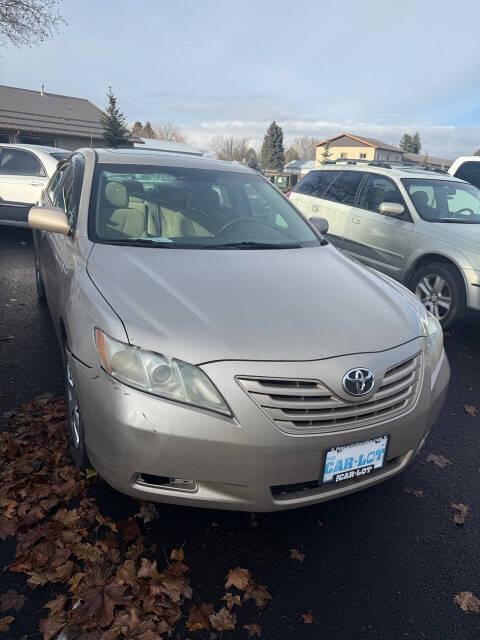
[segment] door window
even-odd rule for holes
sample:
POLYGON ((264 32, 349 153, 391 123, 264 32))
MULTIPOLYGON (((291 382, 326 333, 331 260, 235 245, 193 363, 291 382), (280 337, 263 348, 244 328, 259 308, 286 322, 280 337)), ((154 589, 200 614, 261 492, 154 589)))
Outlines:
POLYGON ((397 187, 389 178, 378 175, 369 175, 360 204, 361 207, 378 213, 380 205, 384 202, 391 202, 400 204, 405 206, 404 201, 397 187))
POLYGON ((67 213, 71 225, 74 226, 77 218, 84 170, 84 159, 78 154, 73 157, 71 161, 61 167, 56 173, 50 184, 49 193, 53 206, 58 207, 67 213), (54 177, 59 174, 58 178, 54 177))
POLYGON ((352 205, 355 203, 356 195, 362 179, 365 174, 359 171, 342 171, 340 172, 335 172, 337 175, 336 179, 331 183, 323 196, 325 198, 340 203, 348 205, 352 205))
POLYGON ((462 179, 470 183, 480 189, 480 162, 474 161, 467 161, 462 164, 455 173, 455 177, 462 179))
POLYGON ((19 175, 45 177, 45 172, 41 163, 32 153, 18 149, 8 148, 2 148, 0 152, 0 174, 7 175, 19 175))
POLYGON ((293 191, 296 193, 317 197, 322 197, 328 187, 336 175, 336 171, 312 171, 307 174, 295 187, 293 191))

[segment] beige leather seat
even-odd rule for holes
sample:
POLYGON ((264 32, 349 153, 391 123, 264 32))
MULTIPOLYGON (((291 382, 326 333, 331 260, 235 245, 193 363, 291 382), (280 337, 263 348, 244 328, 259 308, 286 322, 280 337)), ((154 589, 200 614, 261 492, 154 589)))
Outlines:
POLYGON ((146 236, 146 216, 145 212, 130 206, 128 192, 125 186, 121 182, 111 181, 105 185, 104 193, 107 206, 103 208, 102 215, 102 220, 106 221, 103 230, 103 235, 107 238, 113 239, 126 237, 137 238, 146 236))

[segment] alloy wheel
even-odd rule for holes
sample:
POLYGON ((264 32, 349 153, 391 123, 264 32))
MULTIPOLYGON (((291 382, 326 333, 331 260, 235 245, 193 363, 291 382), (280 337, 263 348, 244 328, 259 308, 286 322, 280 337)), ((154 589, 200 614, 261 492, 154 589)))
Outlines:
POLYGON ((452 295, 449 285, 446 280, 437 274, 429 274, 422 277, 418 283, 415 290, 415 294, 426 308, 429 311, 440 321, 449 313, 452 303, 452 295))

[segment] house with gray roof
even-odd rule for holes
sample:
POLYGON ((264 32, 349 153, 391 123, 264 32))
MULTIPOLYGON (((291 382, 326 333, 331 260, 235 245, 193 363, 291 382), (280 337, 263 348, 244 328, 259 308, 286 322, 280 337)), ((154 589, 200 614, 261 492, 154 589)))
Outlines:
MULTIPOLYGON (((74 150, 81 147, 92 147, 105 146, 103 140, 103 128, 101 122, 102 110, 86 99, 67 96, 45 92, 43 87, 38 91, 0 85, 0 142, 36 144, 74 150)), ((128 132, 124 147, 132 147, 134 142, 142 141, 128 132)))
POLYGON ((316 146, 316 164, 321 164, 323 160, 323 153, 326 145, 329 144, 330 158, 331 161, 342 160, 356 160, 394 162, 401 162, 403 157, 403 152, 400 148, 376 139, 359 136, 347 133, 343 133, 320 142, 316 146))

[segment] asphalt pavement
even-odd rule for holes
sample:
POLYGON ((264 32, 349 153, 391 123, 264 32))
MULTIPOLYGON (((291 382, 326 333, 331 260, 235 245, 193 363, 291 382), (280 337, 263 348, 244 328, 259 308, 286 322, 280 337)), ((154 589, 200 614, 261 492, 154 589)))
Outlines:
MULTIPOLYGON (((263 640, 343 638, 350 640, 415 639, 480 639, 480 613, 464 613, 454 601, 454 595, 468 590, 480 598, 479 542, 480 538, 480 413, 472 417, 464 409, 465 403, 480 408, 480 327, 465 323, 446 336, 446 346, 452 369, 451 384, 445 409, 421 453, 403 474, 377 487, 331 502, 300 510, 252 517, 246 514, 158 505, 159 518, 146 525, 147 537, 156 543, 160 562, 171 546, 184 544, 185 560, 190 569, 195 602, 218 602, 224 593, 223 584, 228 569, 239 566, 249 569, 257 582, 268 587, 274 601, 254 620, 263 626, 263 640), (452 503, 462 503, 471 508, 462 527, 454 524, 452 503), (442 468, 426 460, 429 454, 444 455, 451 463, 442 468), (303 562, 291 558, 291 548, 306 554, 303 562), (306 625, 301 614, 311 612, 314 621, 306 625), (423 491, 422 498, 406 490, 423 491)), ((60 358, 46 307, 37 302, 34 279, 32 240, 30 231, 0 227, 0 414, 44 391, 63 393, 60 358)), ((1 572, 13 559, 14 544, 0 543, 0 595, 11 587, 26 594, 28 601, 5 638, 38 638, 38 620, 47 614, 42 605, 53 597, 51 585, 31 591, 22 575, 1 572)), ((117 520, 138 512, 138 503, 99 482, 89 489, 104 513, 117 520)), ((236 631, 224 633, 223 638, 247 638, 247 631, 239 624, 236 631)), ((184 637, 207 640, 208 633, 195 632, 184 637)))

